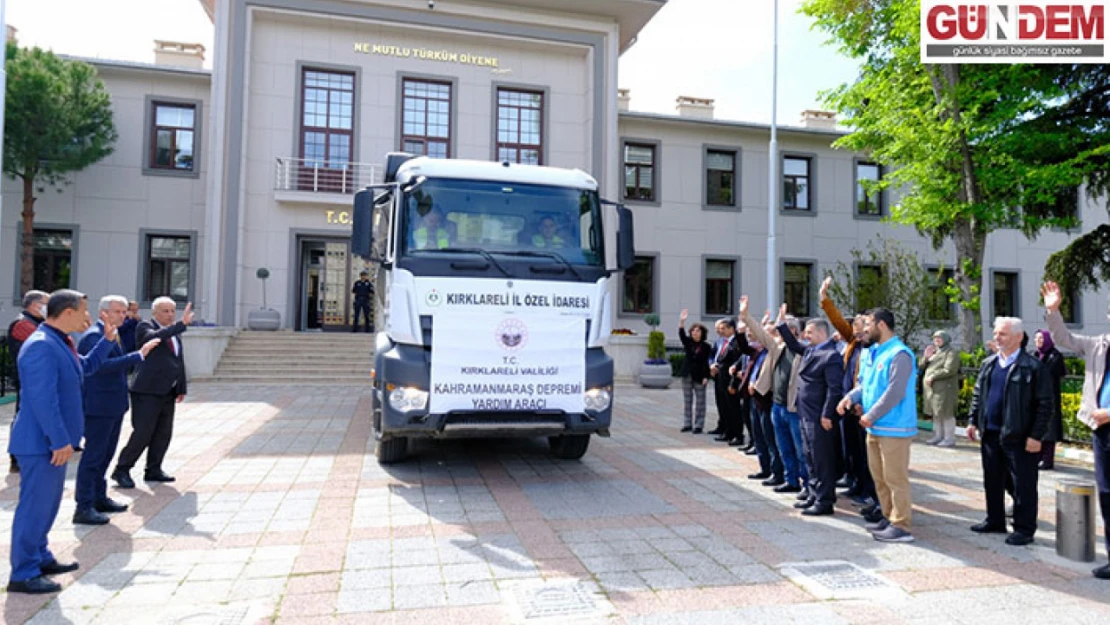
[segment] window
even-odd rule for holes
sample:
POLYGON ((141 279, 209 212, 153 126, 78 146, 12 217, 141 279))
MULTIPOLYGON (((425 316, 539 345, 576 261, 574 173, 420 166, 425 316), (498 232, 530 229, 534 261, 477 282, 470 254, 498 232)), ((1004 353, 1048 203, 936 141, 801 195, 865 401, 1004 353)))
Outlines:
POLYGON ((861 311, 884 305, 888 290, 885 285, 883 268, 881 265, 859 264, 856 270, 856 310, 861 311))
POLYGON ((631 200, 655 201, 656 197, 655 188, 655 163, 656 153, 655 146, 642 144, 629 143, 624 146, 625 192, 624 199, 631 200))
POLYGON ((864 183, 878 183, 882 177, 882 171, 880 166, 874 163, 860 162, 856 166, 856 206, 858 215, 877 216, 882 216, 882 193, 877 190, 866 191, 864 183))
POLYGON ((789 314, 799 317, 807 317, 811 315, 811 291, 812 263, 796 263, 788 262, 784 264, 783 279, 783 291, 784 301, 787 305, 789 314))
POLYGON ((33 233, 33 289, 49 292, 59 289, 71 287, 73 233, 69 230, 35 229, 33 233))
POLYGON ((811 206, 810 187, 810 165, 811 159, 804 157, 784 157, 783 162, 783 208, 793 210, 810 210, 811 206))
POLYGON ((951 268, 942 270, 930 270, 929 274, 931 279, 928 306, 928 319, 934 321, 955 321, 955 309, 946 291, 950 280, 954 279, 954 272, 951 268))
POLYGON ((507 162, 537 165, 543 164, 543 118, 544 98, 543 93, 502 88, 497 89, 497 158, 499 162, 507 162))
POLYGON ((654 271, 655 259, 651 257, 637 257, 633 267, 625 271, 623 277, 624 289, 622 307, 622 313, 637 314, 644 314, 654 312, 654 271))
POLYGON ((354 189, 351 169, 354 121, 354 98, 355 78, 353 73, 326 71, 305 68, 302 77, 302 110, 300 134, 300 145, 302 165, 298 173, 298 186, 299 190, 334 192, 349 192, 354 189))
POLYGON ((196 105, 153 102, 153 109, 149 168, 154 169, 194 172, 194 142, 196 115, 196 105))
POLYGON ((168 296, 179 302, 186 302, 190 300, 191 238, 186 236, 147 235, 145 243, 146 277, 143 297, 144 301, 150 301, 161 296, 168 296))
POLYGON ((1018 274, 1014 272, 1000 272, 993 273, 993 317, 1018 317, 1018 274))
POLYGON ((438 158, 450 158, 452 89, 451 83, 445 82, 411 79, 404 79, 402 87, 402 126, 401 151, 438 158))
POLYGON ((735 299, 733 290, 735 262, 728 260, 705 260, 705 303, 704 310, 706 315, 732 315, 732 303, 735 299))
POLYGON ((707 192, 706 204, 714 206, 736 206, 735 187, 736 151, 708 150, 706 157, 706 177, 707 192))

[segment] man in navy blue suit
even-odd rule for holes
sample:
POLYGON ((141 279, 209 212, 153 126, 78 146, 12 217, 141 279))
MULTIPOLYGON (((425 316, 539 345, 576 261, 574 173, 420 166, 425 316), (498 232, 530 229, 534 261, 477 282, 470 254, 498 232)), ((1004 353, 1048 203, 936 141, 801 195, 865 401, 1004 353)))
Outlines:
POLYGON ((103 338, 87 356, 79 356, 68 334, 85 330, 88 321, 86 296, 76 291, 65 289, 53 292, 47 303, 47 318, 25 342, 17 361, 24 383, 21 389, 21 405, 15 419, 8 451, 17 458, 21 471, 21 481, 18 501, 13 521, 11 545, 11 575, 7 591, 38 594, 60 591, 61 586, 45 577, 76 570, 78 563, 59 564, 48 548, 48 534, 57 515, 64 489, 66 465, 83 434, 82 385, 85 371, 94 372, 106 358, 115 343, 116 331, 114 326, 106 324, 103 338))
MULTIPOLYGON (((107 497, 106 472, 117 448, 123 417, 129 408, 127 371, 142 361, 161 341, 157 338, 147 341, 139 350, 126 353, 122 345, 122 336, 118 336, 107 358, 97 372, 87 377, 84 384, 83 401, 85 420, 85 448, 78 466, 75 495, 77 506, 73 519, 74 524, 100 525, 108 523, 109 519, 104 513, 125 511, 128 507, 107 497)), ((128 311, 128 300, 120 296, 109 295, 102 298, 98 305, 100 319, 81 339, 78 349, 81 354, 89 354, 103 338, 106 325, 121 328, 128 311)))
POLYGON ((803 445, 807 461, 810 466, 810 498, 796 505, 803 510, 802 514, 812 516, 833 514, 836 497, 836 462, 838 446, 839 416, 836 409, 843 396, 843 361, 836 349, 836 343, 829 338, 830 330, 826 320, 814 318, 807 321, 804 330, 804 337, 810 346, 804 346, 794 338, 784 323, 778 329, 788 348, 801 358, 797 363, 799 380, 797 405, 803 432, 803 445))

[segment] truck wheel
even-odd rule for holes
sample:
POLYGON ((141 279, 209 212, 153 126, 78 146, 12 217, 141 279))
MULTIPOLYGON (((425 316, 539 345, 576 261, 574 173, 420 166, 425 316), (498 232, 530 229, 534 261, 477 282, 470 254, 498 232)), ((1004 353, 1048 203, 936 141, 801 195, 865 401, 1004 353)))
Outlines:
POLYGON ((581 459, 587 451, 590 440, 590 435, 564 435, 549 437, 549 444, 552 452, 558 459, 573 460, 581 459))
POLYGON ((378 439, 375 448, 375 454, 380 464, 387 464, 404 461, 408 454, 408 439, 404 437, 395 437, 387 439, 378 439))

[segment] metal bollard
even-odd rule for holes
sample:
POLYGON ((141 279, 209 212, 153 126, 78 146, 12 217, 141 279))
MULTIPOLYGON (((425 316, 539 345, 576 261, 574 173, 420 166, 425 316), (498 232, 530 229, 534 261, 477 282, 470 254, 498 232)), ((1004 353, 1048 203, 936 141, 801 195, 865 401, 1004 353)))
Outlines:
POLYGON ((1057 532, 1056 549, 1058 555, 1078 562, 1091 562, 1095 560, 1095 488, 1093 483, 1080 480, 1063 478, 1057 481, 1056 490, 1056 528, 1057 532))

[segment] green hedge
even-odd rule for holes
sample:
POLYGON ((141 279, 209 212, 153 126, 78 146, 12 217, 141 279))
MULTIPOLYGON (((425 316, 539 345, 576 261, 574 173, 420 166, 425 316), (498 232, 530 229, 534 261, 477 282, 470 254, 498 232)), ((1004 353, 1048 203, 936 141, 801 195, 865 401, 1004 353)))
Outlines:
POLYGON ((668 356, 672 369, 672 376, 678 377, 685 359, 685 353, 670 353, 668 356))

